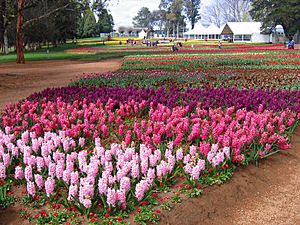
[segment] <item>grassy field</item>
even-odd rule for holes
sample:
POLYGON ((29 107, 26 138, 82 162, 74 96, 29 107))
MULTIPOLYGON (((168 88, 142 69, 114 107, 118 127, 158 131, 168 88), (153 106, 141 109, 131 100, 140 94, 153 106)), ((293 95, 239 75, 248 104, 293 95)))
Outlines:
MULTIPOLYGON (((99 38, 91 38, 81 39, 76 42, 78 43, 73 43, 69 40, 66 44, 62 44, 56 47, 52 46, 48 47, 44 46, 37 51, 31 52, 27 51, 25 54, 25 61, 52 60, 62 60, 66 59, 73 60, 81 60, 94 61, 112 58, 117 58, 126 56, 131 55, 137 55, 141 53, 141 50, 145 55, 152 54, 156 54, 156 50, 148 52, 140 49, 144 47, 139 44, 135 46, 126 46, 126 38, 116 38, 111 41, 107 42, 103 46, 103 41, 99 38), (94 52, 84 51, 80 52, 75 49, 86 49, 90 48, 99 49, 99 51, 94 52), (121 40, 122 45, 118 44, 121 40), (129 47, 129 50, 125 50, 125 49, 129 47), (119 50, 124 49, 124 51, 119 50)), ((184 46, 190 46, 192 45, 196 47, 205 44, 213 44, 217 46, 217 41, 215 40, 206 41, 202 40, 189 40, 186 42, 182 39, 184 46)), ((15 53, 11 53, 7 55, 0 54, 0 63, 11 62, 15 62, 17 57, 15 53)), ((161 47, 170 47, 175 42, 158 45, 161 47)), ((226 48, 230 48, 229 44, 226 48)))

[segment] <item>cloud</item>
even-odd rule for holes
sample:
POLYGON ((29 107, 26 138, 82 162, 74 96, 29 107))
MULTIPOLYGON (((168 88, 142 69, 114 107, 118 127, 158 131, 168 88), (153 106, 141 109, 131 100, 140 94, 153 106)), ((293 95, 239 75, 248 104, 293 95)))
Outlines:
POLYGON ((156 10, 157 10, 160 3, 160 0, 112 0, 108 7, 108 9, 112 15, 115 23, 115 29, 116 29, 120 26, 132 26, 132 20, 137 14, 141 7, 147 7, 151 10, 149 11, 156 10))

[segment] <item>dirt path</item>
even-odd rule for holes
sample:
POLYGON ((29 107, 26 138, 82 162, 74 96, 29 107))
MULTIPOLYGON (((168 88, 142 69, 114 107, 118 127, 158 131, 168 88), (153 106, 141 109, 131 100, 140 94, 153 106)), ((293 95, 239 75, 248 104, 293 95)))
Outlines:
POLYGON ((33 93, 49 87, 58 87, 67 85, 72 80, 74 80, 84 73, 106 72, 118 69, 121 65, 122 59, 112 59, 108 60, 97 62, 69 61, 71 60, 49 61, 28 62, 22 66, 15 63, 8 63, 0 64, 0 109, 10 102, 14 102, 26 97, 33 93))
MULTIPOLYGON (((186 200, 179 204, 170 212, 164 211, 160 224, 165 225, 204 225, 208 224, 225 225, 242 225, 246 224, 257 225, 296 225, 300 223, 300 127, 298 127, 292 139, 293 149, 273 156, 263 161, 258 168, 253 165, 243 168, 239 168, 232 179, 227 183, 220 186, 216 185, 205 190, 203 195, 199 198, 186 200)), ((36 91, 40 91, 45 88, 50 87, 58 87, 68 84, 70 80, 74 79, 83 73, 112 71, 120 67, 121 59, 107 61, 89 63, 70 61, 30 62, 25 65, 7 64, 0 64, 0 110, 6 104, 11 101, 16 101, 26 97, 36 91)), ((11 219, 17 217, 17 213, 13 207, 6 211, 0 211, 1 223, 6 216, 11 219)), ((15 224, 16 220, 13 222, 5 224, 15 224)), ((18 224, 22 223, 17 219, 18 224)))
POLYGON ((180 225, 239 225, 300 225, 300 132, 299 126, 292 138, 293 147, 288 151, 273 156, 262 161, 259 168, 253 165, 243 168, 238 169, 231 180, 227 183, 219 186, 216 185, 205 190, 203 195, 200 198, 188 200, 177 206, 171 212, 164 215, 161 224, 180 225))

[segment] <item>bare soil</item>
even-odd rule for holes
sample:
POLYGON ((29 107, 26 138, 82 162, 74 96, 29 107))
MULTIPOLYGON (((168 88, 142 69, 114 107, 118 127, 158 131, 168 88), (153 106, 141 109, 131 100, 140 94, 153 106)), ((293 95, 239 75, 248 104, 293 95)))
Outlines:
POLYGON ((87 73, 106 72, 116 70, 121 66, 122 59, 112 59, 98 62, 89 62, 65 60, 53 61, 45 61, 27 62, 26 64, 22 65, 14 63, 8 63, 0 64, 0 109, 3 109, 5 105, 11 102, 15 102, 26 97, 35 92, 41 91, 46 88, 59 87, 68 85, 72 81, 76 79, 82 74, 87 73))
MULTIPOLYGON (((208 224, 225 225, 242 225, 247 224, 256 225, 296 225, 300 223, 300 127, 298 127, 292 138, 293 147, 289 150, 272 156, 262 161, 258 167, 251 165, 247 167, 238 169, 231 180, 225 184, 219 185, 215 185, 206 189, 201 197, 194 199, 188 199, 176 205, 171 212, 163 211, 161 218, 160 224, 169 225, 204 225, 208 224)), ((100 62, 58 61, 36 62, 30 62, 24 65, 17 65, 13 63, 5 64, 0 64, 0 109, 10 102, 17 101, 26 97, 34 92, 42 90, 49 87, 58 87, 66 85, 83 73, 104 72, 119 69, 122 59, 115 59, 100 62)), ((0 225, 30 224, 26 221, 21 221, 18 215, 21 207, 17 205, 5 210, 0 210, 0 225)))
POLYGON ((161 224, 172 225, 255 225, 300 225, 300 169, 300 127, 298 127, 292 137, 292 149, 285 152, 279 153, 261 161, 259 167, 253 165, 243 168, 239 168, 229 182, 221 185, 215 185, 206 189, 201 197, 184 201, 180 204, 176 205, 173 210, 162 215, 161 224))

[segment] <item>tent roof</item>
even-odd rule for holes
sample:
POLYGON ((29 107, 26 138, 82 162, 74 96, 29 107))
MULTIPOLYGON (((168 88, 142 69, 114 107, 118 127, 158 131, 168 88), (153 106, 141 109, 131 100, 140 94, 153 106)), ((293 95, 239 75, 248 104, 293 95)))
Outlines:
POLYGON ((220 27, 219 29, 216 25, 212 24, 208 27, 207 28, 205 27, 201 24, 196 24, 195 28, 194 29, 184 33, 184 35, 203 35, 216 34, 220 34, 221 32, 220 27))
POLYGON ((221 32, 220 28, 219 28, 214 24, 212 24, 206 29, 204 34, 220 34, 221 32))
POLYGON ((223 29, 221 33, 224 34, 228 34, 241 35, 243 34, 250 35, 254 33, 261 33, 261 29, 262 23, 260 22, 228 22, 223 29))
POLYGON ((201 24, 197 24, 194 29, 191 30, 183 34, 193 35, 202 34, 206 28, 201 24))

